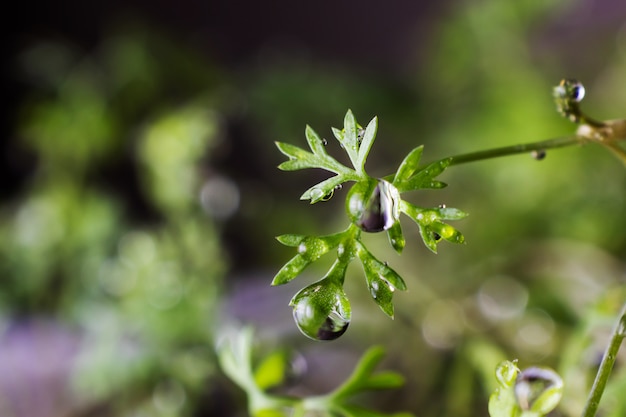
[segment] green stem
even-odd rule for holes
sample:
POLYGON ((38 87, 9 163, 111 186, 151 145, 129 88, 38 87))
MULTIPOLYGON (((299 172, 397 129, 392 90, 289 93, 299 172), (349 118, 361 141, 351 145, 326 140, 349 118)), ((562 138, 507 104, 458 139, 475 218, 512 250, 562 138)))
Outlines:
POLYGON ((611 373, 613 367, 621 344, 626 335, 626 303, 621 312, 618 322, 615 327, 609 344, 600 365, 585 407, 583 411, 582 417, 594 417, 596 413, 607 382, 611 373))
POLYGON ((450 165, 455 165, 483 160, 524 153, 528 153, 534 151, 545 151, 549 149, 553 149, 575 145, 580 145, 586 142, 585 138, 578 136, 570 136, 566 137, 556 138, 531 143, 508 146, 469 153, 461 154, 451 157, 451 161, 450 165))

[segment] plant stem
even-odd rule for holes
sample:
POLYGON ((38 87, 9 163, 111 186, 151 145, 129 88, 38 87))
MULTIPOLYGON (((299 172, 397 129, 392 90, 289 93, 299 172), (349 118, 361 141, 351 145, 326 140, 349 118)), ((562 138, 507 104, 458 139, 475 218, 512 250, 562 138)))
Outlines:
POLYGON ((613 367, 621 344, 626 335, 626 303, 622 310, 618 321, 614 329, 608 346, 602 360, 585 406, 582 417, 594 417, 596 413, 607 382, 613 367))
POLYGON ((581 145, 587 141, 583 136, 568 136, 529 143, 509 146, 491 149, 452 156, 450 165, 455 165, 506 156, 535 151, 541 152, 550 149, 565 147, 575 145, 581 145))

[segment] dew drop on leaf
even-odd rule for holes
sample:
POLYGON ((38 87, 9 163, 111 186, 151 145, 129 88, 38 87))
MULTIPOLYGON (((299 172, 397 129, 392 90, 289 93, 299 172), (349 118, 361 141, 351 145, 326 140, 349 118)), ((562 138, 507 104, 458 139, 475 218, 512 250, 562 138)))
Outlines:
POLYGON ((313 201, 315 201, 323 198, 324 196, 324 192, 322 189, 318 188, 315 188, 310 191, 310 199, 313 201))
POLYGON ((384 180, 375 180, 377 181, 363 182, 355 184, 350 191, 346 201, 346 208, 350 218, 358 227, 367 232, 379 232, 387 230, 393 226, 398 220, 399 216, 399 206, 400 196, 398 190, 391 184, 384 180))
POLYGON ((312 339, 327 341, 336 339, 345 333, 351 320, 351 308, 348 300, 343 290, 340 286, 332 284, 316 283, 301 290, 292 300, 293 312, 294 319, 300 331, 306 336, 312 339))

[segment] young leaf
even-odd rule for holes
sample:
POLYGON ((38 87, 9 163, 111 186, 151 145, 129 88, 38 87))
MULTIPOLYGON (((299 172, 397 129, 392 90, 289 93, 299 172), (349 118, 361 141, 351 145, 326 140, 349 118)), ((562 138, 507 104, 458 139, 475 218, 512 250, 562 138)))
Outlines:
POLYGON ((308 143, 310 147, 314 154, 321 156, 326 156, 327 154, 325 147, 324 142, 314 130, 307 124, 305 131, 305 135, 308 143))
POLYGON ((392 183, 397 186, 401 183, 406 181, 415 171, 418 167, 423 151, 423 145, 413 149, 404 159, 400 165, 393 179, 392 183))
POLYGON ((341 142, 349 157, 351 162, 356 169, 358 169, 358 151, 359 145, 357 135, 357 124, 354 116, 351 110, 348 110, 344 118, 344 127, 343 138, 341 142))
POLYGON ((355 167, 359 173, 364 173, 364 166, 370 150, 375 139, 377 131, 378 125, 378 120, 375 116, 369 123, 366 128, 362 139, 358 149, 358 162, 355 167))

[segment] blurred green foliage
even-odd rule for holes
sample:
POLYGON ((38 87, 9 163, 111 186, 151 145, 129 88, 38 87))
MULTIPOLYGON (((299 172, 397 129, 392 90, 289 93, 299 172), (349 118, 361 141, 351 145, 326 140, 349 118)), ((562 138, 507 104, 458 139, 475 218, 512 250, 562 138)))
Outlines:
MULTIPOLYGON (((24 76, 33 84, 32 93, 24 100, 16 130, 20 147, 33 156, 33 167, 0 209, 0 313, 5 326, 24 317, 48 317, 73 326, 81 346, 71 374, 80 407, 103 405, 109 415, 201 415, 221 401, 240 399, 217 373, 213 351, 219 303, 230 301, 223 284, 229 255, 234 269, 244 266, 270 278, 290 255, 271 237, 296 230, 306 234, 326 234, 346 224, 341 191, 331 201, 311 207, 297 199, 317 173, 287 176, 274 169, 281 160, 273 141, 299 141, 305 122, 315 127, 323 138, 322 126, 338 126, 347 107, 366 120, 377 114, 381 125, 367 164, 376 176, 392 172, 409 150, 423 144, 425 162, 459 153, 571 134, 575 128, 555 112, 550 89, 562 76, 577 76, 587 86, 586 110, 598 119, 624 117, 626 60, 623 32, 598 66, 601 71, 579 76, 574 66, 537 51, 536 29, 568 14, 571 3, 528 1, 509 3, 490 1, 459 5, 433 26, 431 39, 421 45, 424 58, 413 78, 398 84, 323 63, 284 62, 252 67, 227 75, 189 49, 146 28, 116 31, 89 54, 65 43, 45 42, 30 48, 20 58, 24 76), (242 203, 229 222, 210 217, 199 193, 220 172, 236 180, 242 203), (224 121, 239 125, 235 132, 224 129, 224 121), (226 254, 226 234, 233 252, 226 254)), ((562 415, 579 414, 614 316, 625 299, 626 172, 620 163, 603 149, 587 146, 550 152, 542 162, 521 156, 450 168, 441 179, 450 185, 445 190, 411 196, 419 207, 447 203, 471 214, 459 223, 468 245, 442 247, 436 256, 423 247, 417 230, 407 223, 404 256, 398 257, 383 238, 372 237, 366 244, 405 278, 409 292, 395 295, 395 321, 388 320, 371 302, 360 268, 349 268, 345 288, 352 305, 351 339, 323 349, 328 357, 340 349, 362 352, 371 344, 383 344, 390 358, 383 366, 403 371, 407 385, 396 393, 364 398, 365 403, 379 402, 382 409, 409 410, 420 416, 486 416, 488 397, 495 387, 493 368, 505 358, 518 358, 521 368, 537 363, 556 369, 564 380, 562 415)), ((624 415, 626 375, 622 366, 614 374, 603 402, 610 417, 624 415)), ((274 341, 284 346, 314 351, 300 335, 274 341)), ((289 317, 288 297, 271 299, 278 313, 289 317)), ((311 280, 321 277, 328 264, 309 271, 311 280)), ((327 379, 342 379, 327 367, 327 379)))
POLYGON ((208 71, 190 82, 190 74, 207 66, 180 52, 177 47, 135 32, 118 34, 87 57, 63 44, 46 43, 25 51, 22 64, 33 81, 44 83, 24 105, 18 134, 35 157, 37 165, 12 201, 3 205, 0 221, 0 246, 2 286, 0 308, 6 319, 19 323, 23 317, 47 317, 71 325, 80 344, 73 364, 65 364, 74 371, 72 380, 80 408, 103 404, 111 415, 129 415, 132 409, 153 415, 189 415, 197 406, 197 399, 214 371, 212 347, 216 312, 225 265, 214 222, 199 205, 199 190, 208 178, 205 160, 216 143, 220 124, 217 115, 214 75, 208 71), (142 201, 138 206, 126 197, 130 193, 142 201), (45 65, 52 57, 58 61, 53 68, 45 65), (162 61, 170 62, 166 69, 157 64, 162 61), (180 78, 190 85, 186 92, 180 78), (181 90, 170 96, 170 89, 181 90))

